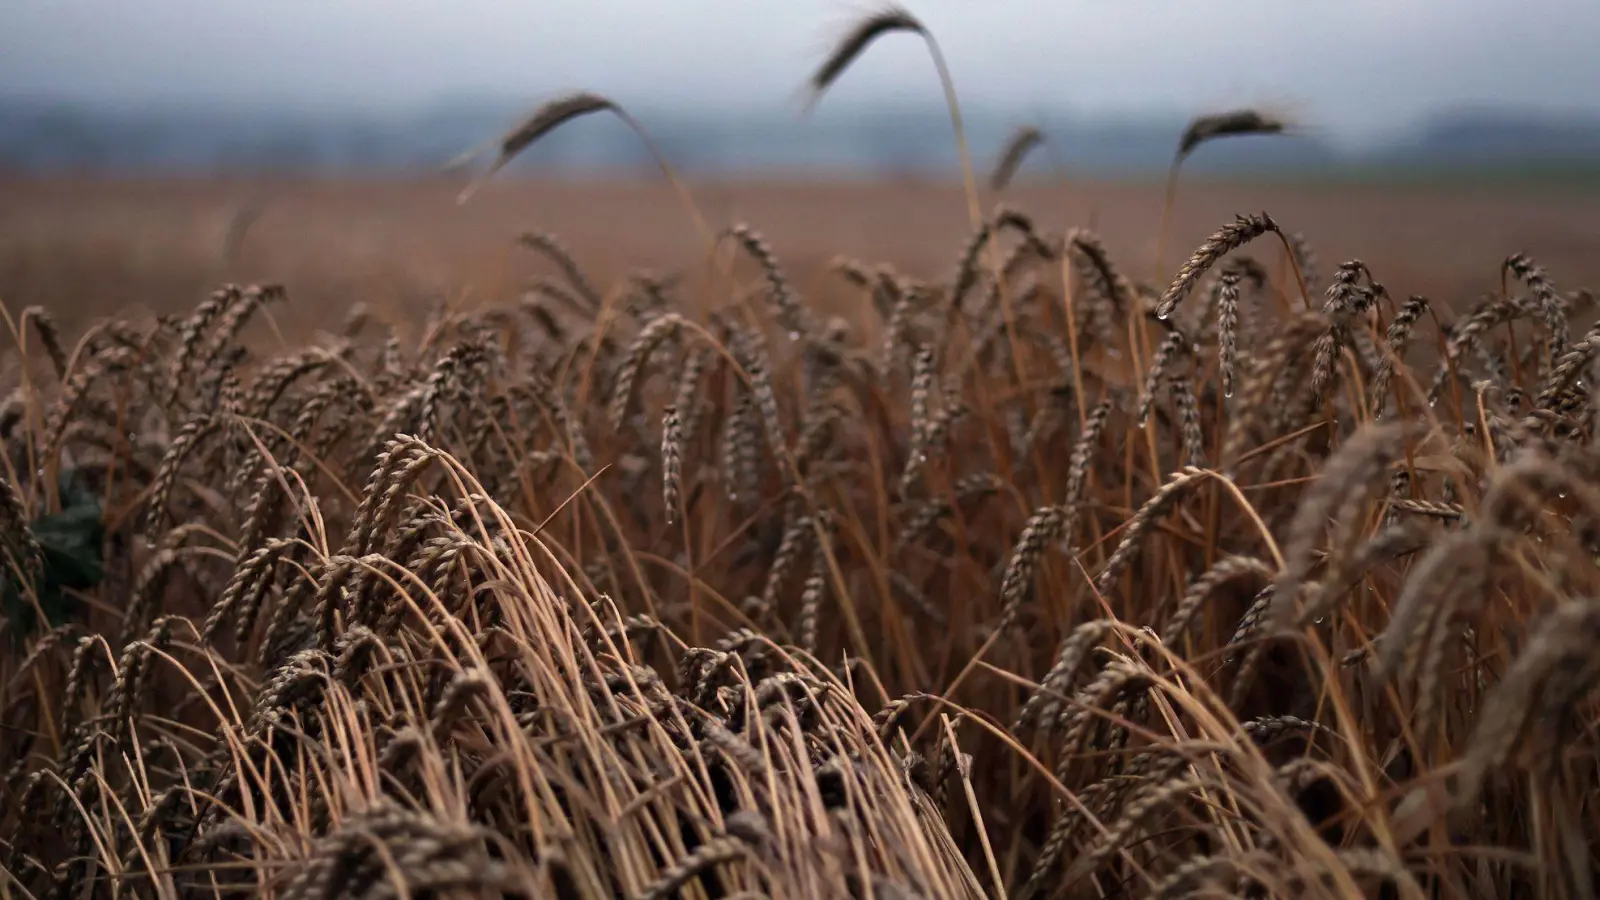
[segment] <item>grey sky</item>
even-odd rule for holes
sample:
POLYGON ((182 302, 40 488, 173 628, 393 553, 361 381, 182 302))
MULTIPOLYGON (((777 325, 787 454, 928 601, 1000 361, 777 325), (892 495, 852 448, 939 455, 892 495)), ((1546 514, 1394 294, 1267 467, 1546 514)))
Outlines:
MULTIPOLYGON (((117 100, 263 100, 330 106, 405 107, 462 95, 527 96, 531 104, 562 88, 588 87, 632 103, 791 106, 803 77, 846 22, 868 6, 863 0, 617 0, 589 3, 536 0, 5 0, 0 16, 0 92, 117 100)), ((1239 104, 1270 104, 1316 127, 1346 137, 1388 130, 1444 105, 1483 104, 1600 112, 1600 0, 1070 0, 924 0, 907 4, 940 37, 964 103, 1085 112, 1192 111, 1239 104)), ((881 43, 842 84, 830 104, 886 98, 939 98, 928 60, 914 40, 898 35, 881 43)))

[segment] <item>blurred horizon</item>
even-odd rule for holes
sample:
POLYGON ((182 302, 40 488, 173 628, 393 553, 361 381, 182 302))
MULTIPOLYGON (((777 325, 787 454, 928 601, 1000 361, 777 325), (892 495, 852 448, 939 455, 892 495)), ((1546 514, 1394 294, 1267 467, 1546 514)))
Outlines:
MULTIPOLYGON (((21 0, 8 10, 0 51, 0 168, 24 171, 426 171, 502 132, 542 101, 580 87, 612 97, 645 123, 675 166, 691 171, 916 173, 954 170, 957 158, 934 69, 920 40, 902 33, 879 40, 848 70, 808 119, 799 115, 805 79, 852 19, 877 7, 852 0, 799 0, 781 5, 688 0, 673 4, 623 0, 581 6, 465 0, 449 5, 399 0, 286 0, 267 6, 176 0, 21 0)), ((931 30, 948 60, 980 167, 1013 127, 1034 123, 1050 136, 1055 163, 1068 174, 1145 176, 1163 170, 1184 122, 1195 115, 1241 107, 1266 108, 1296 123, 1292 139, 1243 139, 1200 151, 1194 173, 1300 174, 1467 168, 1585 170, 1600 166, 1600 94, 1582 87, 1600 83, 1600 19, 1591 0, 1525 0, 1512 15, 1492 0, 1233 0, 1225 5, 1146 0, 1060 4, 1031 0, 989 5, 930 0, 907 5, 931 30)), ((638 142, 616 123, 574 123, 533 148, 518 168, 568 173, 649 165, 638 142)), ((1035 157, 1023 174, 1044 174, 1050 160, 1035 157)))
MULTIPOLYGON (((224 102, 135 105, 0 96, 0 170, 24 173, 185 174, 439 174, 463 151, 496 138, 537 105, 485 98, 433 103, 413 110, 374 111, 263 105, 240 108, 224 102)), ((1233 138, 1202 147, 1185 166, 1193 176, 1352 177, 1475 174, 1591 175, 1600 171, 1600 115, 1573 118, 1484 106, 1464 106, 1440 111, 1393 135, 1354 143, 1293 120, 1289 135, 1233 138)), ((858 101, 801 116, 791 111, 675 110, 664 104, 635 105, 619 100, 646 127, 673 167, 687 172, 753 176, 798 174, 912 177, 957 172, 959 161, 946 108, 930 103, 892 105, 858 101)), ((1047 143, 1024 163, 1020 180, 1080 177, 1142 178, 1162 174, 1189 116, 1157 112, 1085 115, 1057 109, 1029 114, 980 106, 962 110, 977 168, 986 170, 1010 133, 1024 124, 1041 128, 1047 143)), ((655 167, 646 147, 620 122, 604 114, 569 123, 524 152, 506 174, 607 175, 655 167)))

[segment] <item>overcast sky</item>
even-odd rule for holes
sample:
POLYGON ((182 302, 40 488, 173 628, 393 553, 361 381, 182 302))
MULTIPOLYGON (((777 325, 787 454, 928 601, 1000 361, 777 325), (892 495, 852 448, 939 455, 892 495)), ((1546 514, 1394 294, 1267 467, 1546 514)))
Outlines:
MULTIPOLYGON (((864 0, 273 0, 0 0, 0 93, 125 101, 266 101, 303 105, 405 108, 463 95, 526 96, 531 105, 562 89, 586 87, 638 106, 662 103, 794 107, 797 87, 846 22, 872 5, 864 0)), ((1400 127, 1441 107, 1475 104, 1600 112, 1600 0, 915 0, 907 4, 940 38, 964 104, 1074 112, 1192 112, 1242 104, 1271 104, 1335 138, 1369 135, 1400 127)), ((927 58, 915 40, 901 34, 882 41, 826 103, 906 98, 940 100, 927 58)))

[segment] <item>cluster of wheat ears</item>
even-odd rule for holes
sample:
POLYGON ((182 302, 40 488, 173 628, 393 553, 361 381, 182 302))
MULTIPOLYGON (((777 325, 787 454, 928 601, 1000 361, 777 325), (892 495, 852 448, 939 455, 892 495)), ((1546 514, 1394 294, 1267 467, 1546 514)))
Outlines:
MULTIPOLYGON (((708 235, 724 296, 681 297, 672 281, 637 274, 602 292, 552 236, 528 233, 520 243, 557 267, 512 307, 440 311, 407 341, 366 311, 302 350, 254 360, 243 330, 282 290, 224 286, 184 317, 99 323, 69 344, 39 308, 6 317, 21 353, 1 416, 0 534, 11 597, 0 660, 0 896, 544 897, 1594 896, 1600 762, 1589 690, 1600 675, 1600 463, 1590 369, 1600 330, 1572 342, 1567 324, 1589 297, 1562 291, 1525 255, 1503 260, 1500 288, 1446 324, 1425 298, 1395 299, 1358 260, 1319 280, 1307 243, 1261 213, 1224 225, 1163 284, 1145 285, 1118 267, 1090 230, 1051 234, 1004 206, 983 215, 968 164, 975 229, 943 279, 839 260, 864 313, 831 320, 800 296, 760 233, 742 223, 708 235), (63 517, 90 508, 89 548, 60 549, 63 517), (88 551, 100 574, 74 582, 59 570, 88 551)), ((502 161, 572 117, 619 106, 583 93, 552 102, 500 143, 502 161)), ((878 35, 927 31, 902 10, 864 19, 816 77, 823 89, 878 35)), ((1242 113, 1196 120, 1177 156, 1218 135, 1278 131, 1273 119, 1242 113)), ((1002 184, 1041 135, 1024 130, 996 167, 1002 184)))

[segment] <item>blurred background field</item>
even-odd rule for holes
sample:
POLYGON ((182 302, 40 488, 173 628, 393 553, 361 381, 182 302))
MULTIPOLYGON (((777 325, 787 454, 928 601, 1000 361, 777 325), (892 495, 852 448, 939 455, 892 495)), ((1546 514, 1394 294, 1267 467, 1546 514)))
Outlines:
MULTIPOLYGON (((433 178, 23 176, 0 177, 0 296, 13 306, 43 305, 71 328, 130 303, 158 312, 182 311, 220 282, 273 281, 289 288, 291 303, 275 313, 287 328, 325 324, 352 301, 396 305, 421 317, 441 299, 505 300, 516 297, 540 263, 508 248, 521 230, 553 231, 605 285, 638 268, 693 274, 704 251, 670 188, 655 178, 563 180, 535 177, 496 182, 464 206, 456 203, 460 180, 433 178), (233 260, 225 252, 230 228, 247 223, 233 260)), ((1578 182, 1513 179, 1491 183, 1474 180, 1319 182, 1307 179, 1269 183, 1223 180, 1185 184, 1174 220, 1172 248, 1192 247, 1235 212, 1267 210, 1279 221, 1312 237, 1326 264, 1359 256, 1396 292, 1451 299, 1472 297, 1499 284, 1493 261, 1513 251, 1528 252, 1575 286, 1600 282, 1600 189, 1578 182)), ((826 267, 838 254, 888 263, 921 277, 946 273, 968 227, 958 180, 745 179, 693 181, 693 193, 709 222, 749 221, 762 228, 806 294, 822 306, 854 301, 826 267)), ((1021 183, 1003 197, 1053 231, 1091 221, 1119 259, 1150 260, 1162 194, 1159 182, 1129 180, 1062 184, 1021 183)))
MULTIPOLYGON (((714 227, 743 219, 764 230, 804 283, 837 253, 890 262, 922 277, 945 271, 966 227, 956 149, 929 59, 915 41, 884 41, 807 117, 800 82, 857 9, 824 0, 770 7, 703 0, 667 5, 619 0, 592 10, 478 0, 448 6, 297 2, 265 8, 160 0, 134 8, 93 0, 12 8, 0 64, 0 298, 15 307, 40 303, 67 322, 133 302, 164 312, 186 307, 221 280, 273 279, 291 288, 288 324, 354 299, 428 305, 445 293, 514 291, 519 263, 502 252, 518 229, 558 233, 587 264, 609 278, 637 266, 683 269, 699 248, 645 147, 617 121, 588 121, 550 134, 465 207, 453 201, 467 174, 443 169, 460 151, 495 137, 543 99, 578 85, 616 99, 647 127, 714 227), (243 222, 237 259, 223 260, 228 233, 243 222)), ((1242 137, 1200 150, 1188 163, 1168 249, 1190 247, 1234 213, 1268 210, 1287 228, 1311 236, 1329 265, 1357 255, 1382 272, 1391 289, 1453 303, 1496 282, 1480 261, 1527 251, 1572 284, 1596 281, 1600 172, 1600 98, 1580 86, 1600 83, 1600 22, 1588 0, 1535 0, 1513 16, 1486 0, 1418 0, 1406 4, 1237 0, 1220 8, 1142 0, 1084 8, 1037 2, 1008 3, 1004 13, 953 2, 916 11, 939 38, 959 91, 976 164, 986 168, 1011 130, 1032 123, 1047 139, 1003 197, 1050 227, 1092 225, 1117 257, 1145 267, 1155 252, 1161 181, 1183 123, 1199 112, 1254 105, 1286 115, 1291 136, 1242 137)))

